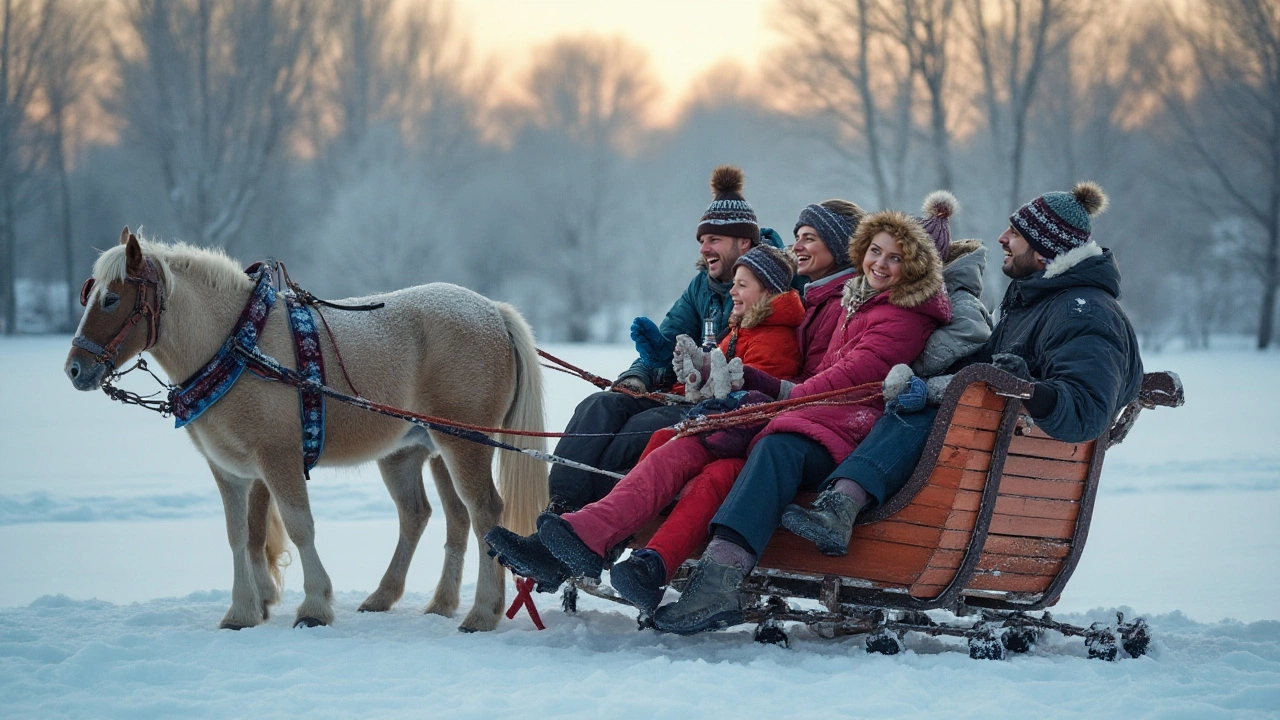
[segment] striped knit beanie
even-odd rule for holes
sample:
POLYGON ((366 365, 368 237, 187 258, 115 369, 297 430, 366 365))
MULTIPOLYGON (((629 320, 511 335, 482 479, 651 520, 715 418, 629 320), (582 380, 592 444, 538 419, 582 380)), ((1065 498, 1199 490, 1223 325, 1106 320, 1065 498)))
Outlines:
POLYGON ((1091 218, 1107 209, 1108 198, 1097 184, 1090 182, 1083 182, 1076 185, 1071 192, 1051 192, 1040 196, 1020 208, 1010 216, 1010 224, 1040 256, 1050 259, 1088 243, 1091 235, 1091 218))
POLYGON ((744 177, 741 170, 733 166, 724 165, 716 168, 712 174, 710 183, 714 199, 702 217, 698 226, 696 238, 700 238, 706 234, 748 238, 754 246, 760 242, 760 230, 755 212, 742 196, 744 177))
POLYGON ((857 227, 856 221, 834 212, 821 204, 810 204, 803 209, 793 230, 793 235, 798 235, 799 229, 804 226, 813 227, 822 242, 830 252, 838 264, 846 261, 850 239, 857 227))
POLYGON ((794 276, 795 268, 794 262, 786 252, 768 245, 760 245, 741 255, 734 265, 735 271, 738 266, 746 266, 771 294, 779 294, 788 290, 794 276))

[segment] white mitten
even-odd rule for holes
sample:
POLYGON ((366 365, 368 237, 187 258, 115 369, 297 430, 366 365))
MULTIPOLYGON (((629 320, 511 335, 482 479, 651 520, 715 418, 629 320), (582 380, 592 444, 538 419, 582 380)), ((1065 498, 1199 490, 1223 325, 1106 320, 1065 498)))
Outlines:
POLYGON ((887 375, 883 383, 882 393, 883 398, 886 402, 898 397, 909 382, 914 373, 908 365, 902 364, 898 364, 893 366, 887 375))
POLYGON ((710 361, 710 371, 709 376, 702 390, 703 399, 715 398, 722 399, 735 389, 740 389, 743 383, 742 376, 742 360, 736 357, 732 360, 726 361, 722 352, 717 348, 709 353, 710 361))
POLYGON ((673 356, 672 366, 677 382, 685 384, 685 395, 687 400, 694 402, 702 399, 700 390, 706 379, 706 368, 708 361, 706 354, 689 335, 679 335, 676 340, 673 356))

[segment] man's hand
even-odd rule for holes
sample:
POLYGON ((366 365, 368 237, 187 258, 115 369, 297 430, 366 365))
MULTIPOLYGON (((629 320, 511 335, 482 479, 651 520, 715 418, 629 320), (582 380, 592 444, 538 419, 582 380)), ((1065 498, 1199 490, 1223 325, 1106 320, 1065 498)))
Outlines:
POLYGON ((673 351, 673 344, 662 335, 657 325, 647 317, 636 317, 633 322, 630 333, 642 362, 648 367, 659 368, 666 364, 665 356, 673 351))
POLYGON ((1027 364, 1025 359, 1017 355, 1009 353, 999 353, 992 357, 992 365, 1014 376, 1026 381, 1033 381, 1027 364))

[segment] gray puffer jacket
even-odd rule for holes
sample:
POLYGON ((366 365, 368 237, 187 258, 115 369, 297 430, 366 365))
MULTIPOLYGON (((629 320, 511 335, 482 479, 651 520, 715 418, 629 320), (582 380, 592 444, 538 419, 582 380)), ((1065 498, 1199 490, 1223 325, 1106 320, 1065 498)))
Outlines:
POLYGON ((940 374, 958 360, 974 352, 984 344, 991 335, 993 322, 990 314, 980 300, 982 292, 987 250, 981 241, 971 239, 952 242, 943 270, 943 276, 952 310, 952 319, 949 324, 938 327, 929 338, 923 351, 911 365, 912 370, 918 377, 927 378, 940 374))

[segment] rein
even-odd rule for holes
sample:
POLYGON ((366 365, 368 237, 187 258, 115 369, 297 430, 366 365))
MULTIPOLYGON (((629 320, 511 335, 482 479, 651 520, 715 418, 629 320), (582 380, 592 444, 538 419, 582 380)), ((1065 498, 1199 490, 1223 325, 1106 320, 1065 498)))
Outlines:
MULTIPOLYGON (((92 354, 96 362, 114 370, 120 347, 133 327, 143 320, 147 321, 147 341, 140 353, 154 346, 159 338, 159 321, 164 309, 163 295, 160 291, 160 279, 151 258, 146 258, 143 276, 126 276, 124 282, 138 286, 134 306, 124 325, 111 340, 101 347, 82 334, 77 334, 72 340, 72 344, 92 354)), ((80 304, 86 306, 94 285, 94 279, 90 276, 81 287, 80 304)))

